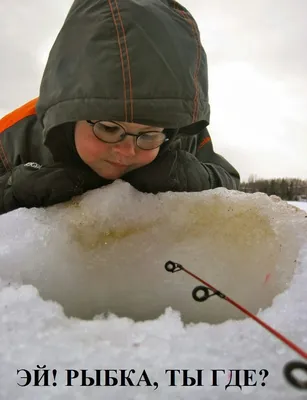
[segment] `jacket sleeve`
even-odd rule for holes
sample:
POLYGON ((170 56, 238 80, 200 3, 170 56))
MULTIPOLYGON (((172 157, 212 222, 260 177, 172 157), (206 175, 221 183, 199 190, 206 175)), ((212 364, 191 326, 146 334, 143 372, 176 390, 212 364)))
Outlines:
POLYGON ((5 172, 7 173, 3 173, 0 177, 0 215, 5 213, 16 208, 18 208, 18 206, 14 199, 12 189, 10 185, 9 186, 9 182, 11 178, 11 172, 5 172))
POLYGON ((59 163, 55 163, 51 165, 42 166, 36 163, 29 162, 25 164, 21 164, 13 168, 11 172, 7 172, 0 176, 0 214, 14 210, 21 207, 29 208, 36 207, 47 207, 56 204, 68 201, 75 196, 80 195, 87 191, 99 188, 112 182, 101 177, 89 168, 85 166, 81 168, 78 166, 59 163))
MULTIPOLYGON (((207 176, 208 182, 208 187, 198 190, 204 190, 208 188, 213 189, 219 187, 223 187, 236 190, 239 189, 240 183, 240 176, 237 170, 222 156, 214 152, 214 151, 210 135, 206 127, 198 134, 196 138, 187 137, 183 137, 181 141, 181 150, 185 151, 190 154, 185 156, 191 159, 193 155, 196 170, 201 174, 201 170, 197 164, 202 165, 204 178, 201 180, 204 187, 205 184, 205 176, 207 176)), ((187 170, 186 174, 190 174, 187 170)), ((192 161, 190 159, 190 166, 192 161)))
POLYGON ((222 157, 213 152, 213 148, 208 134, 205 132, 199 137, 195 135, 182 136, 161 152, 154 161, 125 175, 122 179, 128 182, 138 190, 144 192, 155 193, 171 191, 176 192, 197 192, 222 187, 229 189, 237 189, 239 185, 239 173, 222 157))

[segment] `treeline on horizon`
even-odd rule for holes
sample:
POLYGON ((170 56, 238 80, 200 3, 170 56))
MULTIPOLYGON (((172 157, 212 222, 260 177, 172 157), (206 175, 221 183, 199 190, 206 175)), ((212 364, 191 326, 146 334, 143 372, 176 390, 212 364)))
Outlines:
POLYGON ((296 178, 284 178, 264 179, 258 178, 254 175, 250 175, 247 182, 243 180, 240 185, 240 190, 247 193, 263 192, 269 195, 274 195, 279 196, 282 200, 292 201, 307 200, 307 180, 304 180, 296 178))

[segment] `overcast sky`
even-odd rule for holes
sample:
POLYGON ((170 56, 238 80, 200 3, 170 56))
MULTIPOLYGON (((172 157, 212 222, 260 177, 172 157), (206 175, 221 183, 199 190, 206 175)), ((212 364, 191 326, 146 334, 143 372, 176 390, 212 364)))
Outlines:
MULTIPOLYGON (((211 117, 210 132, 216 150, 231 162, 240 171, 242 179, 247 179, 251 173, 264 178, 289 176, 307 179, 307 53, 306 49, 307 37, 307 0, 181 0, 182 4, 193 14, 199 25, 203 45, 207 53, 209 68, 209 93, 212 113, 211 117)), ((0 38, 0 117, 38 95, 40 81, 49 50, 73 0, 0 0, 0 13, 1 17, 0 38)))

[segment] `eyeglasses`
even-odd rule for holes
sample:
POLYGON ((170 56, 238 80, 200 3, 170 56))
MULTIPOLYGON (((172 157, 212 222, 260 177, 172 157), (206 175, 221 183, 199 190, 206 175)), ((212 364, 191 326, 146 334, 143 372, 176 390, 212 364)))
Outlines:
POLYGON ((136 143, 139 148, 143 150, 152 150, 159 147, 164 143, 169 140, 163 132, 155 131, 150 132, 146 132, 139 134, 134 134, 126 132, 125 128, 118 123, 113 121, 100 121, 94 122, 87 119, 87 123, 92 126, 93 134, 100 140, 106 143, 118 143, 124 140, 126 136, 132 136, 136 138, 136 143))

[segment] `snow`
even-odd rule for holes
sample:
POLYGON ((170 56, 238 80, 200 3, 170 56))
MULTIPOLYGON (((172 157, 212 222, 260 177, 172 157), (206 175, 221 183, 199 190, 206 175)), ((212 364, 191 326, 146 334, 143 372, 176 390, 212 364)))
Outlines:
POLYGON ((251 319, 246 317, 227 302, 215 296, 203 303, 195 302, 191 295, 193 288, 201 283, 182 271, 171 274, 163 266, 169 260, 176 261, 247 308, 306 351, 307 345, 307 234, 307 215, 303 203, 287 203, 260 193, 246 194, 220 188, 200 193, 167 193, 156 196, 137 192, 127 183, 118 180, 110 186, 87 193, 71 202, 44 209, 19 209, 0 217, 0 316, 0 399, 122 399, 146 400, 157 399, 237 399, 248 394, 250 399, 306 399, 306 391, 298 390, 285 381, 282 371, 286 362, 303 359, 251 319), (136 385, 144 369, 151 383, 158 382, 157 390, 143 379, 138 386, 105 386, 103 378, 100 386, 83 386, 81 370, 87 370, 86 375, 95 378, 95 370, 113 370, 109 375, 120 379, 120 370, 136 370, 130 376, 136 385), (227 387, 230 369, 250 369, 257 386, 227 387), (189 370, 188 375, 196 377, 196 370, 202 370, 202 386, 182 386, 183 372, 177 374, 176 386, 170 386, 170 373, 165 373, 166 369, 189 370), (38 365, 50 370, 49 386, 43 386, 44 378, 35 386, 34 371, 38 365), (218 386, 212 386, 212 369, 223 369, 225 373, 219 373, 218 386), (79 374, 68 387, 67 370, 76 370, 79 374), (25 372, 16 372, 22 368, 31 372, 32 382, 26 386, 25 372))
POLYGON ((289 201, 288 203, 291 205, 298 207, 303 210, 307 212, 307 202, 305 201, 306 202, 301 202, 289 201))

